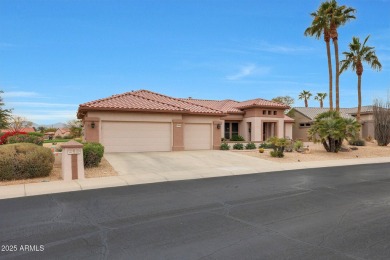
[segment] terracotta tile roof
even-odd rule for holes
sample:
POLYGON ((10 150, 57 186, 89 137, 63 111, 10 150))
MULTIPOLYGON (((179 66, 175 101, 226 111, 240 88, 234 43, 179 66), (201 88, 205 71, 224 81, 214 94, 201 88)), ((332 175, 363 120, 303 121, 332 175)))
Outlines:
POLYGON ((284 122, 294 122, 295 120, 290 117, 286 115, 284 115, 284 122))
POLYGON ((185 101, 200 105, 206 106, 212 108, 223 111, 225 113, 242 113, 244 112, 239 109, 235 107, 241 103, 233 100, 211 100, 191 99, 182 99, 185 100, 185 101))
POLYGON ((276 102, 263 99, 259 98, 250 100, 240 102, 239 106, 236 107, 239 108, 245 108, 254 106, 257 107, 267 107, 278 108, 287 109, 290 107, 286 105, 281 103, 276 102))
MULTIPOLYGON (((329 111, 329 108, 308 107, 293 107, 294 110, 299 112, 311 120, 314 120, 317 115, 321 113, 329 111)), ((340 108, 340 115, 345 118, 353 118, 351 114, 354 114, 350 112, 357 111, 357 109, 355 108, 340 108)))
POLYGON ((216 109, 221 110, 226 113, 243 113, 242 109, 255 106, 256 107, 268 107, 285 109, 290 108, 284 104, 259 98, 256 99, 240 102, 232 100, 224 100, 220 101, 216 100, 211 100, 189 99, 183 99, 185 100, 193 103, 207 106, 216 109))
POLYGON ((110 109, 117 110, 140 111, 179 112, 183 112, 201 114, 223 114, 222 110, 215 109, 201 105, 196 104, 180 99, 170 97, 149 91, 145 90, 138 90, 140 91, 128 92, 82 104, 79 107, 79 113, 83 110, 95 109, 110 110, 110 109))

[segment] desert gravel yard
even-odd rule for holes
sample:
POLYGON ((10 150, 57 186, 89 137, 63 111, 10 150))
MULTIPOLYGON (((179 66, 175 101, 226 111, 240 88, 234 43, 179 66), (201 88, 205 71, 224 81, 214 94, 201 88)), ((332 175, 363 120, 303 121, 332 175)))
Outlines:
MULTIPOLYGON (((62 180, 61 175, 61 169, 58 165, 54 165, 53 169, 50 175, 46 177, 19 180, 5 181, 0 181, 0 186, 20 184, 43 182, 55 181, 62 180)), ((106 159, 103 157, 99 167, 85 169, 85 177, 88 178, 114 176, 118 175, 117 173, 106 159)))
MULTIPOLYGON (((295 152, 285 152, 285 158, 275 158, 270 156, 270 151, 273 149, 265 149, 264 153, 259 153, 258 149, 254 150, 232 150, 233 152, 237 152, 242 154, 282 163, 300 162, 332 160, 347 159, 369 158, 378 157, 390 157, 390 146, 383 147, 379 146, 375 143, 371 142, 366 142, 366 146, 357 146, 358 150, 351 150, 347 152, 330 153, 325 151, 323 145, 319 143, 315 144, 311 142, 305 142, 304 147, 309 146, 310 153, 305 154, 294 151, 295 152)), ((345 147, 352 147, 346 144, 345 147)))
MULTIPOLYGON (((359 150, 351 150, 346 152, 330 153, 326 152, 321 144, 316 144, 309 142, 304 143, 305 147, 309 146, 310 153, 285 152, 285 158, 274 158, 270 156, 271 149, 265 149, 264 153, 259 153, 258 149, 254 150, 240 150, 220 151, 223 153, 216 155, 199 153, 203 159, 198 166, 194 165, 190 166, 197 168, 208 167, 207 160, 211 160, 211 165, 216 164, 215 159, 226 153, 235 153, 280 163, 288 163, 347 159, 352 159, 382 157, 390 157, 390 146, 382 147, 376 145, 378 144, 371 142, 366 142, 366 146, 360 146, 356 148, 359 150)), ((178 168, 177 160, 183 156, 188 156, 192 158, 191 152, 181 153, 161 153, 160 155, 155 153, 136 153, 123 161, 129 164, 125 168, 129 171, 135 171, 141 173, 151 168, 143 166, 143 164, 157 163, 163 158, 163 167, 184 171, 186 171, 186 167, 178 168), (134 168, 134 160, 137 161, 137 167, 134 168), (144 159, 148 157, 151 161, 144 159), (157 156, 153 161, 153 156, 157 156)), ((99 167, 85 169, 85 174, 86 178, 104 177, 111 176, 117 176, 118 172, 113 168, 108 160, 103 157, 99 167)), ((0 181, 0 186, 8 185, 55 181, 62 180, 61 175, 61 168, 55 164, 53 170, 48 177, 9 181, 0 181)), ((156 168, 160 171, 164 170, 162 166, 157 164, 156 168)), ((345 147, 352 147, 346 144, 345 147)))

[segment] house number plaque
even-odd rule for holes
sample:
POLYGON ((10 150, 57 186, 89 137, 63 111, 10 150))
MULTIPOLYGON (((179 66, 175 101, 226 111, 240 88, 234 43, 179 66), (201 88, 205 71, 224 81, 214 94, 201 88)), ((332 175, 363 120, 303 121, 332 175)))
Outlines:
POLYGON ((77 154, 81 154, 81 150, 79 149, 69 149, 67 152, 68 155, 77 154))

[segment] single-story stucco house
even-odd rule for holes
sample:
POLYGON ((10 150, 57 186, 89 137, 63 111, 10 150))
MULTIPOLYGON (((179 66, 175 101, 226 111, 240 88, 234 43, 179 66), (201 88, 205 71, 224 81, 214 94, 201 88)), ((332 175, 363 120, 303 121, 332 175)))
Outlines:
POLYGON ((103 144, 106 152, 129 152, 162 151, 198 150, 207 149, 220 149, 221 138, 229 139, 234 135, 242 135, 246 141, 263 141, 273 136, 292 138, 293 120, 285 115, 284 111, 289 107, 283 104, 258 98, 242 102, 231 100, 203 100, 188 98, 175 98, 145 90, 139 90, 116 95, 82 104, 79 106, 77 117, 83 121, 84 139, 91 142, 99 142, 103 144))
MULTIPOLYGON (((294 140, 299 140, 308 141, 307 131, 310 127, 314 121, 317 115, 324 112, 329 111, 329 108, 307 107, 295 107, 289 111, 288 115, 295 120, 293 127, 293 132, 292 136, 294 140)), ((374 125, 373 106, 361 106, 361 135, 364 139, 369 137, 374 138, 374 125)), ((357 113, 357 108, 340 108, 340 113, 342 117, 347 118, 355 118, 357 113)))
POLYGON ((62 138, 68 136, 72 135, 71 134, 70 130, 66 128, 59 128, 55 131, 54 136, 56 137, 58 136, 62 138))

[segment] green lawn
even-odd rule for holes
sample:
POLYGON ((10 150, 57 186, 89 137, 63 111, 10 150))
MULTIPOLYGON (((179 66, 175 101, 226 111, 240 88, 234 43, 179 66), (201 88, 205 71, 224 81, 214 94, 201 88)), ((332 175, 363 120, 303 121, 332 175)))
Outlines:
POLYGON ((67 142, 73 139, 54 139, 52 140, 44 140, 44 143, 50 143, 57 142, 55 143, 63 142, 67 142))

